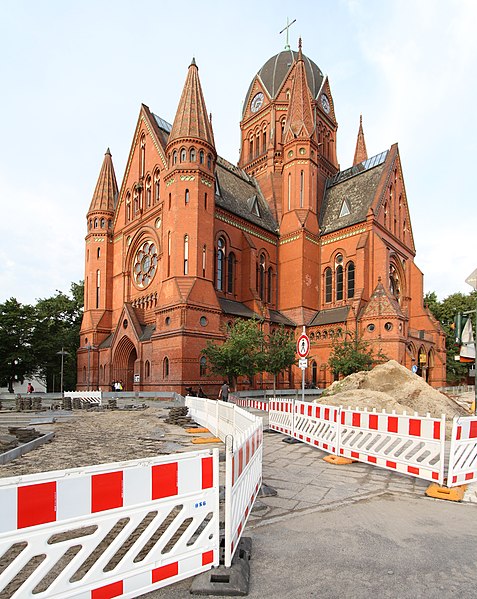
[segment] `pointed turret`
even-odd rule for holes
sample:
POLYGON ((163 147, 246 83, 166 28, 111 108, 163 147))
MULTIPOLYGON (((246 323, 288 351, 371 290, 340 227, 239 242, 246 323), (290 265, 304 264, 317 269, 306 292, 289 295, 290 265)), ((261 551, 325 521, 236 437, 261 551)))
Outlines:
POLYGON ((100 173, 88 212, 89 215, 92 212, 101 212, 114 213, 116 199, 118 194, 118 188, 110 150, 108 147, 105 155, 100 173))
POLYGON ((310 94, 302 52, 301 37, 299 43, 299 49, 295 69, 295 73, 290 102, 287 121, 285 127, 285 143, 297 138, 311 138, 314 130, 314 124, 313 113, 310 94))
POLYGON ((202 91, 196 63, 194 58, 190 65, 185 83, 169 138, 169 144, 174 141, 181 138, 192 138, 199 139, 206 142, 215 149, 215 145, 211 123, 207 115, 207 111, 202 91))
POLYGON ((368 159, 367 151, 366 146, 363 129, 362 122, 362 115, 360 115, 360 122, 355 152, 354 156, 353 165, 354 166, 368 159))

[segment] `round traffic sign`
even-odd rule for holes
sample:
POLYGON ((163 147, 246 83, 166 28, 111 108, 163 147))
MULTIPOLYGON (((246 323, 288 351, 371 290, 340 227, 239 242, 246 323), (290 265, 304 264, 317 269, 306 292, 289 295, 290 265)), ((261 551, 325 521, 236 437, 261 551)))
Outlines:
POLYGON ((310 347, 310 342, 309 338, 306 334, 302 334, 298 339, 297 344, 297 352, 300 357, 303 358, 307 357, 310 347))

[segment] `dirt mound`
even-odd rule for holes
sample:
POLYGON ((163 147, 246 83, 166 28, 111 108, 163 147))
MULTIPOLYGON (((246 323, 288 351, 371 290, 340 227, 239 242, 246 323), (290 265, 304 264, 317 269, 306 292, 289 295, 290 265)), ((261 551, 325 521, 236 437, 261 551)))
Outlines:
POLYGON ((386 363, 378 366, 372 370, 355 373, 343 379, 332 384, 318 401, 332 405, 339 405, 380 410, 412 413, 416 412, 420 415, 425 415, 429 412, 432 417, 439 417, 444 413, 449 422, 454 416, 465 415, 466 411, 445 395, 428 385, 424 380, 394 360, 390 360, 386 363))

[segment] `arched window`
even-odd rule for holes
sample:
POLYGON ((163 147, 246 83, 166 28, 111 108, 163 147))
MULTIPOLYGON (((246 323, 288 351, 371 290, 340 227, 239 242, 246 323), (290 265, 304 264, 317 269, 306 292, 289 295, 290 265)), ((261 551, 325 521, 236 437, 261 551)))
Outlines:
POLYGON ((325 269, 325 302, 328 303, 332 301, 332 274, 331 267, 330 269, 329 267, 325 269))
POLYGON ((150 375, 150 362, 147 360, 146 359, 145 366, 145 370, 144 368, 145 374, 145 378, 148 379, 149 379, 150 375))
POLYGON ((151 182, 151 178, 149 175, 146 180, 146 203, 147 207, 151 207, 152 197, 151 182))
POLYGON ((106 224, 105 218, 101 218, 100 225, 100 227, 104 229, 106 224))
POLYGON ((288 177, 288 188, 287 192, 288 198, 288 209, 290 212, 291 208, 291 175, 289 172, 288 177))
POLYGON ((200 150, 199 155, 199 162, 200 164, 204 164, 204 151, 202 150, 200 150))
POLYGON ((139 197, 137 191, 135 191, 134 194, 133 202, 134 210, 134 215, 138 215, 137 214, 139 211, 139 197))
POLYGON ((207 159, 207 167, 210 171, 212 167, 212 158, 210 154, 208 154, 207 159))
POLYGON ((262 139, 262 152, 265 153, 266 151, 267 136, 266 129, 263 130, 262 139))
POLYGON ((253 151, 254 144, 253 137, 251 137, 249 143, 249 159, 252 160, 254 156, 253 151))
POLYGON ((154 201, 158 203, 160 196, 160 175, 158 170, 154 175, 154 201))
POLYGON ((99 259, 101 254, 101 250, 99 246, 97 249, 97 258, 99 259))
POLYGON ((169 377, 169 361, 168 357, 165 357, 163 361, 163 378, 166 379, 169 377))
POLYGON ((96 275, 96 308, 99 308, 100 304, 100 271, 98 268, 96 275))
POLYGON ((284 142, 284 138, 285 126, 286 121, 284 117, 281 122, 281 139, 282 143, 284 142))
POLYGON ((185 192, 185 204, 188 204, 190 200, 190 194, 188 189, 186 189, 185 192))
POLYGON ((167 276, 170 276, 171 256, 171 233, 172 232, 168 231, 168 236, 167 255, 167 276))
POLYGON ((108 229, 111 229, 112 227, 112 219, 108 219, 108 229))
POLYGON ((217 256, 216 279, 216 289, 223 292, 224 276, 225 249, 225 243, 224 238, 220 237, 217 243, 217 256))
POLYGON ((300 173, 300 208, 303 208, 304 204, 304 173, 303 169, 300 173))
POLYGON ((94 228, 98 228, 98 218, 95 218, 94 221, 94 228))
POLYGON ((272 298, 272 286, 273 272, 271 267, 268 268, 267 277, 267 302, 271 304, 272 298))
POLYGON ((350 299, 354 297, 355 289, 355 267, 354 262, 350 261, 347 266, 347 298, 350 299))
POLYGON ((196 160, 196 152, 195 148, 191 148, 190 151, 190 162, 195 162, 196 160))
POLYGON ((338 265, 336 269, 336 300, 339 301, 343 300, 343 267, 342 265, 338 265))
POLYGON ((260 132, 257 132, 256 135, 256 144, 255 153, 257 157, 260 153, 260 132))
POLYGON ((89 221, 89 229, 92 229, 93 225, 93 222, 91 218, 89 221))
POLYGON ((127 192, 126 197, 126 217, 127 221, 130 221, 131 219, 131 196, 130 192, 127 192))
POLYGON ((396 299, 399 303, 401 296, 401 283, 399 273, 397 268, 395 264, 391 263, 389 270, 389 289, 391 293, 396 299))
POLYGON ((200 364, 199 362, 200 370, 200 377, 205 377, 207 373, 207 363, 205 355, 200 358, 200 364))
POLYGON ((204 209, 207 210, 207 193, 205 193, 204 196, 204 209))
POLYGON ((265 276, 266 258, 264 253, 262 253, 261 255, 260 253, 259 266, 259 294, 261 299, 264 300, 265 298, 265 276))
POLYGON ((207 253, 206 245, 203 246, 202 255, 202 275, 205 279, 206 273, 206 251, 207 253))
POLYGON ((189 248, 189 240, 188 235, 185 235, 184 238, 184 275, 188 275, 188 268, 189 248))
POLYGON ((182 149, 180 153, 180 162, 185 162, 187 158, 187 154, 185 149, 182 149))
POLYGON ((172 194, 170 193, 169 192, 168 203, 169 210, 171 210, 172 200, 172 194))
POLYGON ((146 139, 144 133, 141 137, 140 152, 140 176, 143 177, 145 172, 145 153, 146 139))
POLYGON ((235 254, 232 252, 230 252, 227 259, 227 293, 233 293, 234 285, 234 278, 235 254))
POLYGON ((173 165, 177 164, 177 151, 174 151, 173 154, 173 165))

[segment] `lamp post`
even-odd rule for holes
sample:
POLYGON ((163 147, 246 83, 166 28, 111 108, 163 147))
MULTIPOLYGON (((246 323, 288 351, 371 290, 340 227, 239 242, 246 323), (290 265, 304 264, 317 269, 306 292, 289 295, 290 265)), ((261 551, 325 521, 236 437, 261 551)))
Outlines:
MULTIPOLYGON (((477 306, 475 310, 469 312, 474 312, 475 316, 475 324, 474 347, 474 416, 477 416, 477 306)), ((477 267, 469 276, 465 281, 468 284, 477 292, 477 267)))
POLYGON ((97 347, 88 342, 85 347, 86 347, 88 353, 87 362, 87 389, 89 392, 90 388, 90 383, 91 363, 91 356, 90 358, 91 350, 97 349, 97 347))
POLYGON ((61 370, 60 387, 61 397, 63 397, 64 383, 64 357, 65 355, 69 355, 69 352, 65 351, 63 346, 61 350, 61 351, 57 352, 57 355, 61 355, 61 370))

